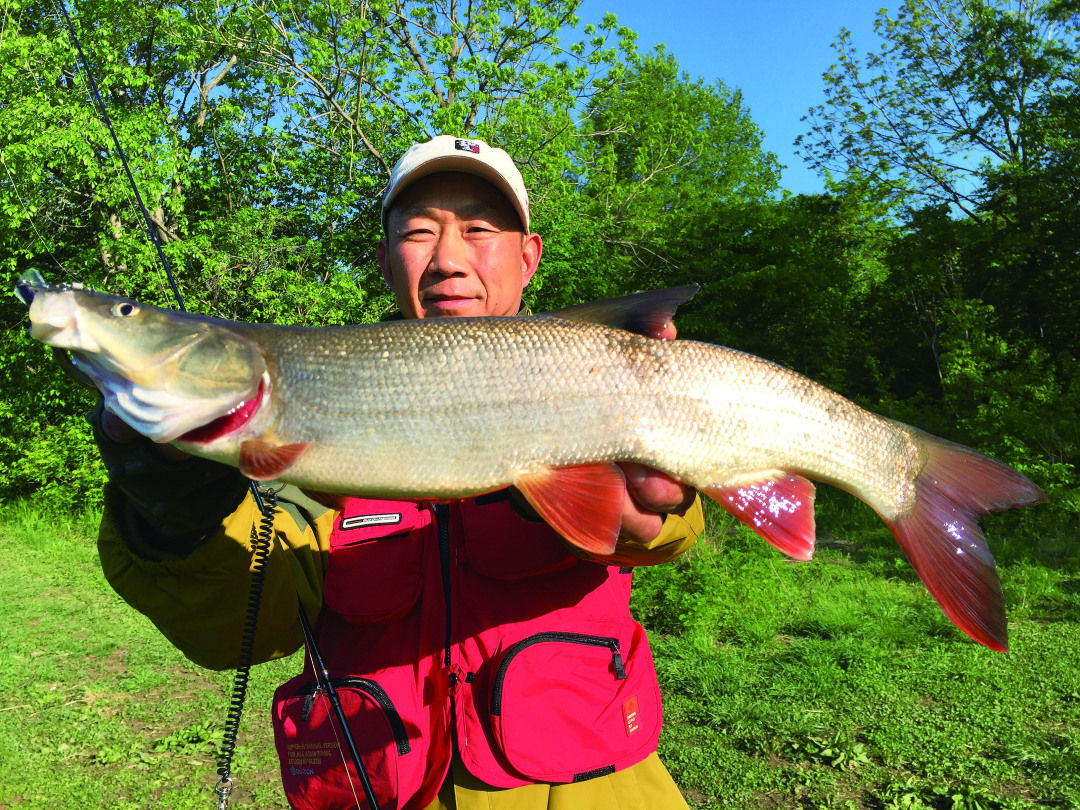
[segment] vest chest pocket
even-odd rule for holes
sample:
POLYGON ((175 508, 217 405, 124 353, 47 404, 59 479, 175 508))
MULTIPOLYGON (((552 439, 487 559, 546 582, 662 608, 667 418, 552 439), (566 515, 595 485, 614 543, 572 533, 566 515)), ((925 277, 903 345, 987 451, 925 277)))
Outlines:
POLYGON ((526 519, 516 512, 509 499, 508 489, 461 502, 467 541, 460 560, 477 574, 494 579, 515 580, 561 570, 572 566, 579 560, 560 536, 543 521, 526 519))
POLYGON ((355 623, 364 624, 391 621, 404 615, 415 603, 420 594, 425 553, 435 538, 431 512, 414 502, 351 499, 347 503, 330 538, 329 555, 324 585, 324 599, 328 608, 355 623))
POLYGON ((519 641, 502 654, 492 680, 489 709, 494 736, 507 761, 525 777, 541 781, 558 782, 581 781, 635 764, 656 749, 661 723, 660 697, 650 657, 642 631, 635 623, 623 639, 608 627, 540 632, 519 641))

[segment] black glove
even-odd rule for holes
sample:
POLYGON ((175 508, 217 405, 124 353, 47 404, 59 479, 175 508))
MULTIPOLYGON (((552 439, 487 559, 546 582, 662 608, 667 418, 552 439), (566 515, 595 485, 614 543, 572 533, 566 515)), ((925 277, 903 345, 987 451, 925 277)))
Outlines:
POLYGON ((244 498, 248 485, 247 479, 236 469, 219 463, 196 457, 175 461, 162 458, 156 451, 153 441, 140 436, 129 442, 117 442, 108 437, 102 427, 103 402, 99 400, 97 406, 86 415, 106 468, 111 484, 121 491, 139 519, 124 535, 132 549, 143 556, 158 559, 178 558, 188 555, 205 536, 217 528, 223 518, 235 510, 244 498))

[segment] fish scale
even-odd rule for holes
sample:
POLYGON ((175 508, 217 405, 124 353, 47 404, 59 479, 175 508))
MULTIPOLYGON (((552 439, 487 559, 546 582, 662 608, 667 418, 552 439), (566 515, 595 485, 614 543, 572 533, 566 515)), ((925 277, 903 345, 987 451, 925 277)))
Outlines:
POLYGON ((867 503, 885 520, 920 577, 947 614, 967 635, 994 649, 1006 649, 1004 602, 995 566, 977 521, 983 514, 1046 500, 1042 492, 1022 475, 985 455, 866 411, 833 391, 772 362, 722 346, 652 338, 692 289, 649 292, 533 317, 423 320, 350 327, 306 328, 247 324, 161 310, 79 288, 51 287, 36 277, 22 280, 16 292, 30 305, 31 335, 52 346, 72 350, 76 365, 103 390, 108 408, 155 441, 171 441, 191 453, 238 467, 252 478, 285 480, 321 493, 409 499, 456 499, 514 485, 552 528, 599 560, 614 551, 627 489, 617 462, 639 462, 708 495, 780 550, 798 559, 810 559, 814 549, 813 479, 840 486, 867 503))

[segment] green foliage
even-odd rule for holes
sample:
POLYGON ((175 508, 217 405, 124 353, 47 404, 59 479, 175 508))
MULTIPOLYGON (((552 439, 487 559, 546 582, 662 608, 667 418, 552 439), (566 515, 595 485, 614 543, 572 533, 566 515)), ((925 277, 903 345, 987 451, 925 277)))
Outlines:
MULTIPOLYGON (((573 0, 504 0, 447 6, 427 0, 277 4, 250 0, 226 7, 204 2, 131 7, 107 0, 81 2, 74 18, 154 224, 190 309, 231 318, 320 325, 375 321, 394 307, 373 260, 380 232, 379 197, 391 165, 412 141, 443 131, 486 138, 507 148, 521 166, 532 195, 533 222, 545 240, 545 259, 526 296, 538 311, 643 288, 697 282, 702 292, 679 315, 680 334, 752 351, 794 368, 881 412, 983 449, 1024 470, 1051 493, 1052 505, 1012 524, 1024 535, 1075 528, 1080 511, 1080 372, 1075 314, 1080 308, 1075 177, 1080 174, 1077 21, 1068 4, 908 0, 894 16, 879 14, 880 51, 861 57, 847 32, 837 41, 838 65, 827 74, 827 102, 812 113, 802 149, 835 179, 832 195, 778 196, 778 170, 737 88, 689 77, 668 50, 638 51, 635 34, 610 15, 582 25, 573 0)), ((4 4, 0 42, 0 286, 8 289, 27 268, 168 306, 172 299, 109 137, 88 99, 87 82, 57 17, 38 3, 4 4)), ((79 420, 94 401, 21 334, 26 312, 12 296, 0 297, 0 498, 29 495, 93 504, 103 474, 79 420)))
MULTIPOLYGON (((649 230, 639 214, 634 233, 618 235, 618 248, 597 253, 584 219, 587 143, 601 138, 588 112, 636 86, 638 96, 670 92, 673 105, 690 103, 681 126, 700 155, 709 139, 693 135, 695 110, 710 108, 730 119, 716 137, 733 140, 741 126, 754 136, 724 152, 733 163, 759 161, 760 137, 735 98, 681 78, 670 56, 637 54, 634 34, 611 17, 580 27, 572 0, 486 2, 449 6, 426 2, 239 3, 227 8, 204 2, 128 8, 109 0, 79 3, 75 23, 140 191, 189 309, 225 317, 288 324, 328 325, 376 320, 394 307, 375 264, 380 194, 394 160, 414 141, 445 131, 489 138, 517 157, 532 188, 535 221, 552 235, 546 268, 531 292, 546 305, 568 303, 581 295, 629 289, 612 257, 637 250, 636 231, 649 230), (663 86, 651 85, 653 67, 663 67, 663 86)), ((39 269, 52 281, 76 281, 159 305, 175 305, 113 144, 89 97, 88 83, 59 18, 36 3, 13 1, 0 9, 0 287, 10 290, 24 270, 39 269)), ((26 312, 12 296, 0 295, 0 383, 0 498, 41 490, 49 497, 92 503, 103 473, 95 462, 78 420, 93 402, 21 334, 26 312)), ((637 137, 638 113, 626 105, 605 114, 623 140, 637 137)), ((652 183, 675 189, 670 173, 632 181, 656 200, 652 183)), ((681 182, 692 182, 702 167, 683 162, 681 182)), ((647 133, 653 149, 661 130, 647 133)), ((740 183, 734 170, 725 189, 740 183)))
POLYGON ((703 289, 678 321, 688 336, 739 348, 780 362, 850 395, 876 399, 883 390, 875 387, 876 346, 863 335, 865 321, 873 318, 871 295, 881 287, 887 272, 882 258, 892 237, 887 228, 874 218, 874 211, 857 199, 821 195, 789 197, 780 201, 721 206, 705 212, 689 230, 700 234, 692 253, 688 236, 683 262, 688 280, 703 282, 703 289), (712 270, 701 279, 693 276, 697 263, 712 270))
MULTIPOLYGON (((215 759, 225 719, 232 673, 211 673, 191 665, 138 613, 118 599, 101 576, 94 539, 99 512, 36 507, 22 502, 0 506, 0 590, 4 595, 0 632, 5 655, 0 666, 0 806, 43 808, 73 804, 131 810, 138 808, 200 808, 214 805, 215 759)), ((281 808, 284 804, 269 717, 273 690, 303 667, 302 655, 258 666, 253 671, 234 766, 237 790, 230 805, 240 808, 281 808)))
MULTIPOLYGON (((647 628, 662 686, 665 712, 660 754, 694 808, 994 808, 1073 807, 1080 801, 1080 599, 1076 578, 1080 557, 1075 544, 1065 560, 1049 557, 1001 565, 1013 647, 1008 654, 994 654, 965 639, 943 616, 882 529, 852 534, 823 519, 819 557, 811 563, 789 563, 760 539, 718 517, 712 533, 675 563, 635 571, 634 613, 647 628)), ((214 756, 228 700, 229 673, 211 673, 192 666, 140 615, 121 602, 101 578, 95 550, 96 514, 50 511, 19 503, 0 506, 0 645, 0 674, 0 803, 48 808, 77 801, 84 806, 201 808, 213 802, 214 756)), ((301 654, 254 668, 235 763, 235 807, 283 807, 269 717, 273 689, 304 666, 301 654)))
POLYGON ((807 761, 822 764, 838 770, 855 770, 861 766, 873 764, 867 755, 867 748, 864 743, 854 741, 838 730, 832 736, 817 734, 802 741, 788 741, 785 746, 787 755, 795 761, 807 761))
POLYGON ((897 203, 887 224, 887 242, 875 238, 882 271, 849 322, 868 349, 854 367, 869 372, 874 385, 842 387, 863 394, 872 408, 989 452, 1024 471, 1048 491, 1052 502, 1040 518, 1018 518, 1030 537, 1037 533, 1032 520, 1054 535, 1077 526, 1080 404, 1076 382, 1080 344, 1074 324, 1080 301, 1075 183, 1078 170, 1080 21, 1069 4, 1042 2, 1015 4, 985 0, 908 0, 894 17, 881 10, 875 27, 883 43, 878 51, 860 58, 848 31, 834 44, 840 60, 826 75, 827 103, 812 111, 802 147, 810 163, 844 177, 835 186, 860 199, 897 203))
POLYGON ((699 244, 701 220, 714 217, 719 206, 762 202, 777 189, 778 169, 775 157, 762 151, 762 134, 752 122, 739 94, 720 82, 710 85, 683 74, 673 56, 661 48, 647 54, 630 53, 624 65, 610 71, 600 91, 587 105, 588 118, 570 155, 573 186, 565 187, 558 208, 570 211, 576 222, 560 218, 560 228, 548 228, 550 250, 557 262, 568 255, 576 262, 587 261, 573 270, 571 261, 560 264, 555 278, 546 281, 545 287, 563 286, 553 302, 560 305, 642 289, 684 283, 688 276, 705 281, 708 268, 683 266, 683 257, 704 255, 699 244), (593 244, 590 254, 581 257, 581 243, 593 244))

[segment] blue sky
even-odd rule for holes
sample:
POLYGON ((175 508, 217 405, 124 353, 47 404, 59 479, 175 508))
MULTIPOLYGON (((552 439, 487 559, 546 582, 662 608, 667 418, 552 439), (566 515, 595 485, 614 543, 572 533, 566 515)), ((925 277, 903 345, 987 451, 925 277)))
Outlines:
MULTIPOLYGON (((857 50, 864 52, 878 48, 872 25, 877 11, 885 3, 856 0, 674 0, 665 3, 645 0, 584 0, 578 13, 582 23, 598 22, 607 10, 616 14, 620 23, 636 31, 643 51, 663 42, 690 76, 710 82, 720 79, 731 88, 739 88, 753 120, 764 132, 766 149, 775 153, 784 166, 782 187, 800 194, 822 191, 823 183, 794 152, 793 141, 807 129, 801 120, 809 108, 823 101, 823 72, 836 60, 831 45, 842 27, 852 30, 857 50)), ((899 5, 894 2, 886 5, 891 14, 899 5)))

